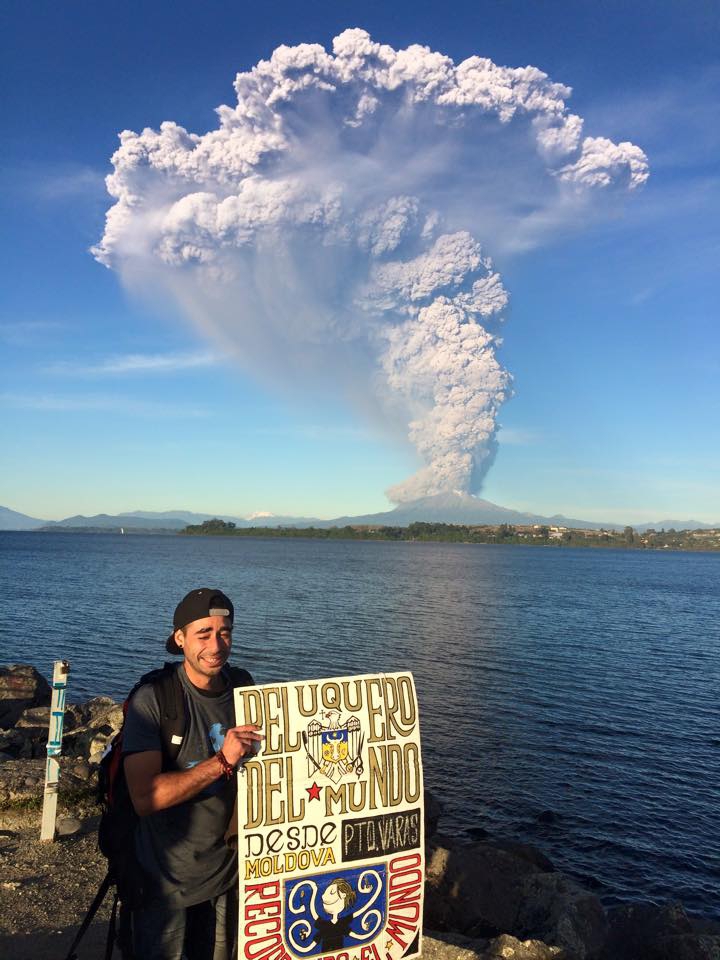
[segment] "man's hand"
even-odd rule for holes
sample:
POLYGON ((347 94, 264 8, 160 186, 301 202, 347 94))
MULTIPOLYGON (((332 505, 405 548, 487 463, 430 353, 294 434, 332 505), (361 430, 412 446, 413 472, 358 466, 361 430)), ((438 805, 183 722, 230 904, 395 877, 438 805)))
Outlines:
POLYGON ((260 733, 260 727, 251 724, 232 728, 226 732, 222 749, 223 754, 230 765, 234 767, 244 757, 254 753, 254 745, 264 740, 264 735, 260 733))

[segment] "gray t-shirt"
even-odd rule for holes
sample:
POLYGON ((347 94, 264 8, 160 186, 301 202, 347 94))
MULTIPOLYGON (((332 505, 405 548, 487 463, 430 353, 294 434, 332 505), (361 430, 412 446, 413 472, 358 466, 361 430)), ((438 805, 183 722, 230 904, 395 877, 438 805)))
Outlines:
MULTIPOLYGON (((237 855, 225 843, 224 836, 232 811, 236 793, 236 780, 221 777, 191 800, 141 818, 136 833, 136 854, 143 869, 157 882, 159 895, 171 906, 186 907, 211 899, 228 889, 237 879, 237 855)), ((218 694, 202 691, 192 685, 180 663, 177 670, 185 693, 186 713, 186 729, 176 762, 176 769, 187 769, 210 757, 221 748, 226 730, 235 725, 233 691, 229 682, 226 690, 218 694)), ((134 695, 129 705, 123 733, 123 755, 137 752, 161 750, 159 703, 152 685, 144 684, 134 695)))

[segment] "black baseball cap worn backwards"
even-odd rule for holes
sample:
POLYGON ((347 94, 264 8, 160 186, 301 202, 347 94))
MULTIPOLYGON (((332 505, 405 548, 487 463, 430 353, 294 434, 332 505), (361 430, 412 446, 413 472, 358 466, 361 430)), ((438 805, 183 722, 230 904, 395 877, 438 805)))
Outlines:
POLYGON ((234 608, 232 602, 222 591, 208 588, 199 588, 189 592, 176 607, 173 620, 173 631, 169 636, 166 642, 166 650, 172 654, 181 654, 182 650, 175 641, 175 631, 183 628, 194 621, 212 616, 224 616, 229 618, 232 624, 234 617, 234 608))

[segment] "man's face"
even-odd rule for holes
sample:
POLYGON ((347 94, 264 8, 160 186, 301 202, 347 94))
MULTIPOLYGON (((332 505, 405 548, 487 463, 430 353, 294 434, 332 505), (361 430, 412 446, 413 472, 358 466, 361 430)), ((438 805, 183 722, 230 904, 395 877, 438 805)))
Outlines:
POLYGON ((232 644, 232 625, 229 617, 211 616, 191 622, 181 631, 176 631, 176 641, 182 648, 185 659, 185 668, 190 681, 200 688, 208 688, 220 673, 229 656, 232 644))

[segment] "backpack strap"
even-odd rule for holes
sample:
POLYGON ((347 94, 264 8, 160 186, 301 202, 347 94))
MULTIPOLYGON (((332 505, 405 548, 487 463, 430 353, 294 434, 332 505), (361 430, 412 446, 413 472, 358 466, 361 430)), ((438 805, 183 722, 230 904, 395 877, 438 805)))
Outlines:
MULTIPOLYGON (((141 679, 140 684, 149 682, 153 684, 160 710, 160 728, 163 757, 164 769, 173 768, 182 744, 186 727, 186 715, 185 696, 179 674, 180 668, 176 662, 166 662, 162 668, 151 672, 141 679)), ((233 688, 254 685, 254 680, 248 671, 228 664, 225 669, 233 688)))
POLYGON ((161 747, 163 758, 163 769, 169 769, 173 767, 181 746, 185 731, 186 721, 185 700, 181 682, 178 673, 180 666, 177 662, 164 662, 163 667, 152 670, 142 676, 132 689, 124 704, 124 714, 132 697, 139 688, 150 683, 155 691, 160 713, 160 725, 161 747))
POLYGON ((238 667, 228 664, 226 670, 233 688, 240 687, 250 686, 254 685, 254 680, 248 671, 238 667))
POLYGON ((186 724, 185 697, 178 673, 178 664, 171 662, 167 662, 152 681, 160 709, 160 728, 164 767, 172 767, 176 761, 184 736, 186 724))

